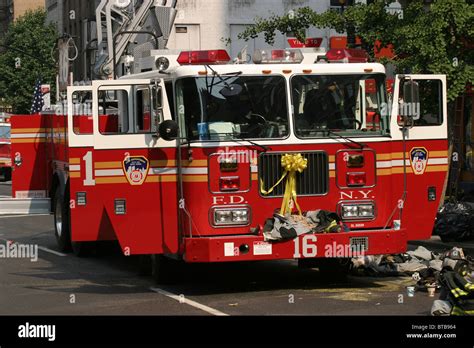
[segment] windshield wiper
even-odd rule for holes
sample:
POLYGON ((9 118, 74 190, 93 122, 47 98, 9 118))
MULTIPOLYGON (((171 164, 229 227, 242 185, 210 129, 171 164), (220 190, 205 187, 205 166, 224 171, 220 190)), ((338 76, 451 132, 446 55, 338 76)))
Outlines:
MULTIPOLYGON (((367 145, 356 141, 351 139, 348 137, 342 135, 329 129, 325 129, 327 130, 323 130, 323 132, 327 132, 328 134, 328 136, 333 135, 340 138, 345 140, 353 144, 358 146, 361 149, 363 149, 368 146, 367 145)), ((348 145, 350 144, 346 143, 344 143, 348 145)))
POLYGON ((243 141, 247 142, 256 147, 260 148, 262 151, 263 152, 267 152, 269 151, 269 147, 264 145, 259 144, 251 140, 241 137, 237 138, 239 139, 232 139, 232 141, 243 141))
POLYGON ((209 85, 207 86, 209 94, 212 94, 212 90, 215 84, 214 79, 216 77, 218 77, 220 81, 224 84, 224 86, 230 89, 232 87, 226 82, 229 80, 234 77, 242 75, 243 71, 233 72, 224 74, 220 74, 209 65, 205 65, 206 69, 212 70, 213 76, 210 86, 209 85), (224 75, 227 78, 223 78, 224 75))

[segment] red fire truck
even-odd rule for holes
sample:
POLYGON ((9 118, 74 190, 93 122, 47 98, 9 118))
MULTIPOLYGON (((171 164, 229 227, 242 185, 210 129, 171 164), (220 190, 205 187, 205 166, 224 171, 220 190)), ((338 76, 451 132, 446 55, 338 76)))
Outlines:
POLYGON ((68 87, 66 112, 12 117, 14 175, 13 190, 15 197, 51 197, 56 236, 60 250, 72 249, 78 255, 84 254, 94 242, 117 240, 126 255, 150 255, 157 281, 166 281, 173 262, 180 260, 189 263, 293 259, 318 261, 325 259, 328 246, 339 245, 361 248, 366 255, 405 252, 408 241, 430 238, 448 167, 446 80, 442 75, 397 75, 392 95, 387 94, 385 67, 376 63, 303 63, 304 55, 299 49, 257 51, 252 64, 233 64, 225 50, 182 52, 176 56, 166 56, 160 51, 152 51, 151 56, 134 62, 140 69, 134 74, 119 79, 94 81, 88 86, 68 87), (264 237, 263 227, 280 209, 285 198, 296 208, 296 201, 303 212, 321 209, 337 213, 347 228, 337 233, 308 233, 287 241, 270 241, 264 237), (270 190, 284 175, 291 176, 281 161, 300 157, 307 164, 292 175, 296 180, 288 197, 288 181, 283 180, 270 190), (151 59, 155 68, 148 68, 151 59))
POLYGON ((11 181, 11 175, 12 165, 10 157, 11 149, 10 129, 11 131, 10 117, 4 114, 0 114, 0 176, 3 176, 3 181, 11 181))

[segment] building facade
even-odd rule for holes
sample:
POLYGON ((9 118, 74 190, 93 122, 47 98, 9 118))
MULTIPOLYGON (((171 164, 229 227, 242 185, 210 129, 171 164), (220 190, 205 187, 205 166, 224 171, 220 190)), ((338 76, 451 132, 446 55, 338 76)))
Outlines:
MULTIPOLYGON (((332 8, 338 11, 341 7, 341 1, 335 0, 177 0, 177 7, 178 12, 168 45, 169 49, 195 50, 202 49, 226 49, 234 59, 242 49, 246 48, 247 53, 251 55, 256 48, 268 48, 263 36, 247 41, 239 40, 238 35, 254 22, 257 17, 268 17, 274 14, 280 15, 288 13, 297 8, 308 6, 320 13, 332 8)), ((68 34, 73 37, 81 55, 72 67, 76 80, 90 79, 91 50, 94 50, 93 40, 96 34, 95 11, 100 2, 99 0, 45 0, 49 20, 57 24, 58 33, 68 34)), ((330 37, 338 34, 330 30, 310 29, 307 34, 310 37, 319 37, 323 39, 322 46, 328 47, 330 37)), ((287 37, 278 33, 275 38, 275 43, 272 47, 281 48, 288 47, 287 37)), ((347 6, 359 2, 366 2, 363 0, 344 0, 347 6)))
POLYGON ((7 31, 10 24, 13 21, 24 15, 26 11, 45 7, 45 3, 44 0, 0 0, 0 39, 2 39, 7 31))
MULTIPOLYGON (((239 40, 238 36, 248 26, 254 23, 256 17, 268 17, 273 14, 280 15, 288 13, 292 10, 301 7, 308 6, 318 12, 325 12, 330 6, 332 1, 308 0, 218 0, 211 1, 189 0, 180 0, 178 4, 178 13, 175 24, 175 29, 172 34, 169 44, 169 48, 190 49, 201 49, 226 48, 234 58, 243 48, 247 47, 247 53, 251 54, 257 48, 268 48, 263 36, 247 41, 239 40)), ((323 37, 323 46, 327 46, 328 39, 331 35, 330 31, 315 29, 309 29, 308 37, 323 37)), ((277 32, 274 47, 283 48, 288 46, 287 38, 277 32)))
POLYGON ((44 8, 45 6, 45 1, 43 0, 13 0, 13 8, 14 20, 15 20, 20 17, 24 14, 29 10, 35 10, 39 8, 44 8))

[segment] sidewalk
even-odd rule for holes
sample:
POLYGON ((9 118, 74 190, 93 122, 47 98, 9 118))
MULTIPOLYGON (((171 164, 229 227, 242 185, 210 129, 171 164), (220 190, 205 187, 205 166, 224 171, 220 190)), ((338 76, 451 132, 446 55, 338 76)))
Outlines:
POLYGON ((409 249, 416 248, 416 246, 423 246, 432 251, 441 252, 447 251, 453 248, 453 247, 457 247, 462 248, 465 254, 474 257, 474 240, 469 241, 457 242, 447 242, 449 243, 442 242, 439 236, 433 236, 428 240, 415 241, 411 241, 407 244, 409 245, 409 249))

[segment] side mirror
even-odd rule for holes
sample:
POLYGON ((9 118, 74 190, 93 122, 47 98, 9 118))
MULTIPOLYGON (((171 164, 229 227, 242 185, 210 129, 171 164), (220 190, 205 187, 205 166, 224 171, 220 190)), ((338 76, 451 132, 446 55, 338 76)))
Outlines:
POLYGON ((419 84, 412 80, 405 80, 403 87, 403 109, 405 112, 404 116, 408 116, 414 120, 418 120, 421 116, 420 109, 420 101, 419 84))
POLYGON ((178 125, 175 121, 171 120, 167 120, 167 121, 162 122, 159 126, 158 132, 160 137, 166 141, 170 141, 174 140, 178 138, 178 133, 179 129, 178 125))

